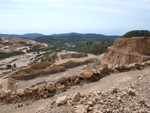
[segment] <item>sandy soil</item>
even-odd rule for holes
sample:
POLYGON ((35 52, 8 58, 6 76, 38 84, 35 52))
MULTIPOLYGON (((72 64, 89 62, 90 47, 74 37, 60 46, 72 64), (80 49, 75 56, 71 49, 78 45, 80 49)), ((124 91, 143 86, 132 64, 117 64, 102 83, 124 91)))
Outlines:
POLYGON ((40 108, 48 102, 52 101, 51 100, 64 95, 72 95, 76 92, 79 92, 85 94, 89 93, 91 90, 102 91, 106 91, 112 88, 116 87, 121 89, 127 87, 131 82, 136 81, 138 76, 141 75, 143 75, 150 72, 150 68, 144 68, 146 69, 133 71, 120 73, 116 74, 113 74, 105 77, 96 82, 88 84, 86 84, 82 86, 75 86, 70 89, 67 91, 60 94, 56 95, 55 96, 51 98, 43 99, 33 102, 33 101, 24 102, 24 103, 4 105, 0 105, 0 113, 30 113, 34 113, 40 108), (22 105, 22 107, 18 107, 18 105, 22 105))

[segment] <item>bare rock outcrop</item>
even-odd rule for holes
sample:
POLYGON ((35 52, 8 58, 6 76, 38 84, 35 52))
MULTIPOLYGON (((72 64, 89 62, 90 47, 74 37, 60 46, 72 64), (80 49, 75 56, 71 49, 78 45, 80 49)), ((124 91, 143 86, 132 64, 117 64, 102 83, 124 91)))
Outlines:
POLYGON ((141 63, 150 59, 150 37, 133 37, 131 38, 119 38, 115 40, 113 46, 109 47, 103 57, 103 60, 113 65, 132 64, 130 63, 141 63))

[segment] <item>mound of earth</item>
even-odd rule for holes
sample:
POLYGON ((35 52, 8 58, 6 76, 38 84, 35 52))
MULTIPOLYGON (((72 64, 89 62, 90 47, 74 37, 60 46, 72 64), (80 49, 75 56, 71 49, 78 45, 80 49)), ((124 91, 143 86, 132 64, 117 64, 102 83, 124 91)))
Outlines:
POLYGON ((47 47, 48 47, 48 45, 44 43, 40 43, 32 40, 20 38, 18 37, 0 37, 0 52, 10 53, 16 51, 26 51, 32 49, 38 49, 36 48, 41 49, 47 47))
POLYGON ((133 37, 131 38, 119 38, 115 40, 113 46, 109 47, 103 57, 103 60, 113 65, 122 65, 134 63, 141 63, 150 59, 150 37, 133 37))

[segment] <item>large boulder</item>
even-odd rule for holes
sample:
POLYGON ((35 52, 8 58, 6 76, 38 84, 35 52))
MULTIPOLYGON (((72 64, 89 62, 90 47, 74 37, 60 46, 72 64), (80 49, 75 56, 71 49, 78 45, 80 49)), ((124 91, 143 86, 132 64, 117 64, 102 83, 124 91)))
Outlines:
POLYGON ((62 77, 58 79, 57 82, 58 83, 63 84, 67 83, 67 82, 69 78, 67 77, 62 77))
POLYGON ((13 94, 12 93, 11 90, 1 90, 0 94, 0 98, 4 98, 9 96, 13 94))
POLYGON ((18 96, 25 96, 26 95, 24 90, 22 89, 18 89, 16 93, 18 96))
POLYGON ((56 103, 56 105, 62 105, 66 103, 67 101, 67 96, 64 96, 57 98, 56 103))
POLYGON ((46 85, 46 89, 50 91, 54 91, 56 88, 54 83, 52 82, 48 82, 46 85))
POLYGON ((84 70, 86 71, 82 71, 78 76, 80 78, 84 79, 88 79, 92 77, 93 75, 93 71, 91 70, 84 70))
POLYGON ((74 94, 72 98, 72 102, 79 102, 81 97, 81 95, 78 91, 78 93, 74 94))
POLYGON ((109 70, 108 66, 105 66, 99 69, 102 74, 109 74, 109 70))

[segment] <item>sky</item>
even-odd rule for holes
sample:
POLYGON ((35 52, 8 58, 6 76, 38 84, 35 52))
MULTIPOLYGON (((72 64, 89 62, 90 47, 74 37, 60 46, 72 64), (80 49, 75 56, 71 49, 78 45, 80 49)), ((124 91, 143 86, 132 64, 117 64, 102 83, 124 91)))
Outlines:
POLYGON ((36 33, 51 34, 58 33, 67 33, 71 32, 86 33, 93 33, 109 35, 122 35, 127 32, 133 30, 150 30, 150 0, 0 0, 0 34, 13 34, 36 33))

